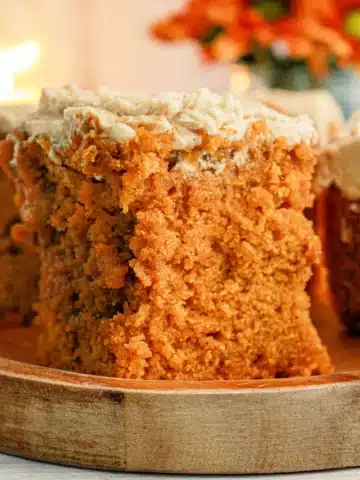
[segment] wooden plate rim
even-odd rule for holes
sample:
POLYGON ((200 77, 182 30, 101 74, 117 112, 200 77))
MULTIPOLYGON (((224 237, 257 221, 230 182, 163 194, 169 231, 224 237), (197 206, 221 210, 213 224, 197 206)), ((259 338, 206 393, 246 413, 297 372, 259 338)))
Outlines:
POLYGON ((360 370, 337 372, 326 375, 321 375, 309 377, 296 377, 277 379, 249 380, 219 380, 197 381, 151 380, 136 380, 75 373, 31 364, 0 357, 0 376, 17 377, 31 381, 35 381, 43 383, 55 383, 70 387, 117 390, 122 391, 136 390, 147 391, 161 391, 165 392, 186 391, 192 392, 208 390, 227 391, 232 390, 239 391, 293 388, 299 389, 311 387, 320 387, 337 384, 352 383, 360 382, 360 370))

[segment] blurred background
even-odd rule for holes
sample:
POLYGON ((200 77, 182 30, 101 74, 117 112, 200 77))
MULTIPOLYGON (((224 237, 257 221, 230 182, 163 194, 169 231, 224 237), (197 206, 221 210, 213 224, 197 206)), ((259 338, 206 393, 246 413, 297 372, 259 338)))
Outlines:
POLYGON ((222 65, 204 66, 190 43, 168 46, 150 37, 150 29, 152 22, 181 7, 185 2, 177 0, 0 0, 1 12, 0 23, 0 96, 5 96, 1 89, 6 87, 4 77, 8 76, 7 67, 17 69, 16 84, 19 90, 33 90, 27 93, 30 97, 38 95, 41 86, 48 85, 60 86, 71 81, 87 89, 105 85, 119 90, 143 92, 165 90, 191 90, 207 84, 218 91, 227 87, 227 67, 222 65), (34 42, 19 54, 13 65, 1 59, 7 48, 20 45, 26 42, 34 42), (34 63, 30 65, 33 57, 34 63))
POLYGON ((248 92, 290 113, 307 112, 319 123, 338 122, 360 106, 360 82, 357 71, 360 60, 360 0, 142 0, 0 0, 0 105, 34 104, 38 99, 41 87, 47 85, 60 86, 71 81, 85 88, 108 86, 116 90, 146 92, 169 90, 176 91, 188 91, 204 86, 216 91, 231 90, 239 95, 248 92))

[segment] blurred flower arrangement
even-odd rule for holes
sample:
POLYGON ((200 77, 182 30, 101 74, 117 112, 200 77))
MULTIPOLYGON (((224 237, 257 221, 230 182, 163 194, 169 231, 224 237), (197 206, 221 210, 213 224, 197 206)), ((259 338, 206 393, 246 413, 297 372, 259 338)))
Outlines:
POLYGON ((360 0, 194 0, 188 0, 181 11, 159 21, 151 27, 153 35, 159 39, 166 41, 192 40, 198 44, 203 58, 209 62, 244 63, 253 67, 261 67, 263 72, 272 72, 271 87, 290 87, 302 89, 302 85, 294 86, 294 78, 287 78, 295 67, 297 73, 301 67, 306 74, 308 82, 303 88, 310 88, 323 85, 324 80, 332 71, 360 66, 360 0))

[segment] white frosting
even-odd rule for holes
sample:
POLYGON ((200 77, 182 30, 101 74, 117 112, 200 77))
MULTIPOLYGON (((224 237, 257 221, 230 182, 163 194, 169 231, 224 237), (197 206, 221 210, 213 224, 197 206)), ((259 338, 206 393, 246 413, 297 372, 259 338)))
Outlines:
POLYGON ((183 159, 177 163, 174 168, 174 170, 181 170, 186 176, 190 176, 196 173, 198 171, 197 170, 196 166, 192 163, 188 162, 186 159, 183 159))
POLYGON ((325 187, 335 184, 349 200, 360 199, 360 112, 356 112, 349 121, 344 124, 334 139, 323 150, 319 159, 318 172, 316 180, 316 186, 325 187))
MULTIPOLYGON (((174 138, 174 149, 188 151, 201 144, 202 138, 199 131, 203 131, 213 135, 217 134, 235 141, 240 140, 255 121, 265 120, 269 133, 268 138, 285 137, 290 146, 302 142, 309 143, 317 143, 317 135, 312 123, 307 116, 289 117, 270 109, 259 103, 246 103, 228 92, 220 96, 202 88, 192 93, 162 93, 147 97, 140 97, 112 92, 102 89, 95 93, 68 86, 62 88, 47 88, 43 90, 38 110, 34 115, 30 116, 24 124, 25 129, 32 137, 41 134, 49 135, 54 144, 63 145, 73 133, 86 130, 88 113, 97 116, 104 136, 123 142, 136 136, 136 127, 141 126, 156 132, 170 132, 174 138)), ((240 163, 245 163, 243 157, 240 163)))
POLYGON ((232 160, 233 163, 239 167, 240 167, 246 164, 247 163, 247 159, 249 152, 249 151, 248 147, 245 147, 241 150, 237 150, 239 151, 234 152, 232 160))
POLYGON ((303 91, 293 91, 277 89, 264 90, 256 94, 257 99, 270 104, 279 108, 290 115, 297 115, 300 113, 306 113, 313 121, 319 135, 319 142, 321 146, 327 145, 329 138, 329 124, 337 125, 344 122, 344 117, 339 105, 333 96, 326 90, 318 89, 303 91))
POLYGON ((15 128, 16 124, 16 120, 14 116, 10 113, 5 113, 1 111, 0 112, 0 135, 1 137, 6 136, 6 134, 15 128))
POLYGON ((2 105, 0 108, 0 134, 2 137, 17 127, 19 123, 20 123, 31 113, 35 111, 36 107, 35 105, 29 104, 22 105, 20 104, 13 105, 2 105))
POLYGON ((10 166, 15 167, 17 166, 17 160, 19 153, 20 144, 21 142, 16 137, 11 134, 8 134, 7 138, 12 140, 13 142, 14 147, 13 148, 13 155, 10 161, 9 162, 10 166))

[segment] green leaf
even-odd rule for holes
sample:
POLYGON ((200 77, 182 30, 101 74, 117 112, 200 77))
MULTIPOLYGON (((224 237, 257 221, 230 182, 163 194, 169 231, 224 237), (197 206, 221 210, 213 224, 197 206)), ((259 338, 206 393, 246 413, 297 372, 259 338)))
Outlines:
POLYGON ((200 37, 201 42, 208 45, 212 43, 216 37, 222 33, 223 33, 224 29, 222 26, 216 25, 214 26, 212 26, 205 34, 201 39, 200 37))
POLYGON ((254 54, 252 53, 248 53, 244 55, 239 57, 236 62, 237 63, 243 63, 249 65, 256 63, 256 58, 254 54))
POLYGON ((289 6, 289 2, 282 0, 266 0, 262 1, 258 1, 254 2, 254 8, 263 15, 266 21, 272 22, 276 21, 284 15, 288 14, 290 9, 289 6))

